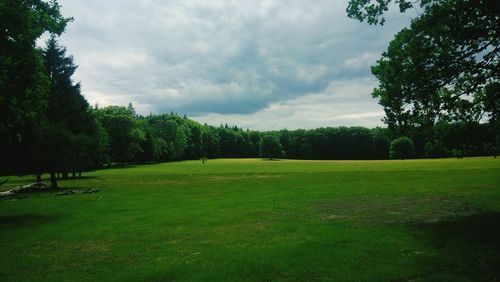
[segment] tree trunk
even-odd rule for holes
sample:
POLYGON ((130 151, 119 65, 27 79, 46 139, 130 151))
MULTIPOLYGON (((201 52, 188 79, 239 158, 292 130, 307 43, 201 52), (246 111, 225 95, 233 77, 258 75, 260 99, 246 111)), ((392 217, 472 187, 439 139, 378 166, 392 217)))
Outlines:
POLYGON ((68 179, 69 177, 68 178, 68 173, 69 172, 65 171, 61 173, 63 174, 62 175, 63 179, 68 179))
POLYGON ((82 177, 82 173, 83 172, 79 171, 79 175, 78 178, 81 178, 82 177))
POLYGON ((72 177, 73 179, 76 178, 76 171, 73 170, 72 173, 72 177))
POLYGON ((37 173, 36 176, 36 181, 37 183, 41 183, 42 181, 41 175, 43 175, 41 173, 37 173))
POLYGON ((52 189, 57 189, 58 187, 56 174, 55 172, 51 172, 50 174, 51 186, 52 189))

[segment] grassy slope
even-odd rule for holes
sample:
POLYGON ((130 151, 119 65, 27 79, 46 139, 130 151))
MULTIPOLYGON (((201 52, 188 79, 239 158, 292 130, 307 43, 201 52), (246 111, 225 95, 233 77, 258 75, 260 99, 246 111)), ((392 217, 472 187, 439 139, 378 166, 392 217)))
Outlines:
MULTIPOLYGON (((486 158, 472 158, 460 160, 362 161, 266 161, 250 159, 240 160, 211 160, 204 165, 199 161, 191 161, 103 170, 87 174, 86 179, 61 182, 62 186, 80 188, 99 187, 100 193, 57 197, 50 193, 35 194, 18 201, 0 201, 0 280, 59 281, 136 280, 287 280, 382 280, 487 280, 500 279, 500 188, 500 159, 486 158)), ((27 179, 11 179, 8 185, 25 184, 27 179)))

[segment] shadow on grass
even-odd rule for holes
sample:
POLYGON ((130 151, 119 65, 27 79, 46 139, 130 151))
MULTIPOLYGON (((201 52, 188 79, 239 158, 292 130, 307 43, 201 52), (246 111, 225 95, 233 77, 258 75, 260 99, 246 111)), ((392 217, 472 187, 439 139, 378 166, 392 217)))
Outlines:
POLYGON ((61 215, 53 215, 31 214, 22 214, 18 215, 10 215, 6 216, 0 215, 0 229, 9 228, 25 227, 44 224, 51 223, 56 221, 60 219, 61 215))
MULTIPOLYGON (((86 175, 79 177, 72 178, 74 177, 62 178, 57 180, 60 181, 70 180, 73 181, 82 180, 97 179, 100 177, 94 176, 84 176, 86 175)), ((48 178, 47 180, 49 180, 48 178)))
POLYGON ((415 227, 417 230, 422 231, 423 240, 429 244, 431 248, 435 250, 435 255, 420 260, 420 265, 414 266, 431 270, 416 277, 407 277, 396 280, 404 281, 417 279, 432 280, 447 280, 451 281, 456 280, 485 281, 496 281, 500 280, 500 212, 486 212, 462 217, 453 221, 422 224, 415 227))

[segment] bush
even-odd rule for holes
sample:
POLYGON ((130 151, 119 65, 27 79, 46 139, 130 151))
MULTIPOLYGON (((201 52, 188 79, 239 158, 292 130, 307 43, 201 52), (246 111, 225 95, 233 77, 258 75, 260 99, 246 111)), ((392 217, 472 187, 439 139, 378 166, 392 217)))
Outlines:
POLYGON ((458 159, 462 159, 464 156, 464 151, 460 149, 456 149, 456 148, 452 150, 452 156, 458 159))
POLYGON ((497 147, 491 143, 486 143, 482 145, 484 149, 483 149, 485 153, 494 157, 495 158, 499 155, 500 151, 500 148, 497 147))
POLYGON ((403 136, 392 141, 390 145, 390 158, 393 159, 406 159, 413 158, 415 155, 415 150, 413 142, 410 138, 406 137, 403 136))

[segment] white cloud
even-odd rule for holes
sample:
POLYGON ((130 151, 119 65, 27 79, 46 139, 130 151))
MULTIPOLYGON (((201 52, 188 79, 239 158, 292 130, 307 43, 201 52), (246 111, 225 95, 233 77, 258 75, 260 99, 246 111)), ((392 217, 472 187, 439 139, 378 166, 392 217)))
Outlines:
POLYGON ((381 56, 377 53, 372 53, 364 52, 366 53, 359 54, 355 57, 349 58, 344 62, 344 66, 349 69, 357 69, 362 68, 367 69, 376 62, 376 60, 381 56))
POLYGON ((84 92, 90 103, 127 105, 131 101, 138 111, 143 114, 173 111, 198 117, 202 120, 270 128, 283 127, 291 128, 324 126, 331 123, 339 124, 379 125, 381 109, 369 95, 375 82, 365 83, 370 74, 369 67, 386 47, 393 34, 410 21, 407 16, 397 14, 391 15, 385 26, 376 27, 347 18, 345 10, 348 1, 324 0, 313 1, 291 0, 286 2, 271 0, 260 1, 246 0, 109 0, 105 1, 91 0, 83 1, 59 0, 64 15, 76 18, 61 39, 79 66, 74 79, 82 83, 84 92), (261 124, 253 121, 260 118, 261 124), (265 118, 274 122, 264 122, 265 118))
POLYGON ((362 78, 353 80, 332 82, 324 91, 317 93, 310 93, 288 101, 273 103, 264 109, 251 114, 236 114, 224 115, 212 113, 205 115, 193 117, 200 122, 217 126, 217 125, 226 123, 235 124, 244 128, 259 130, 276 130, 284 128, 290 129, 341 126, 364 126, 371 127, 382 126, 381 120, 384 114, 383 110, 379 107, 375 101, 370 99, 364 98, 371 93, 371 89, 375 86, 376 80, 369 78, 362 78))

